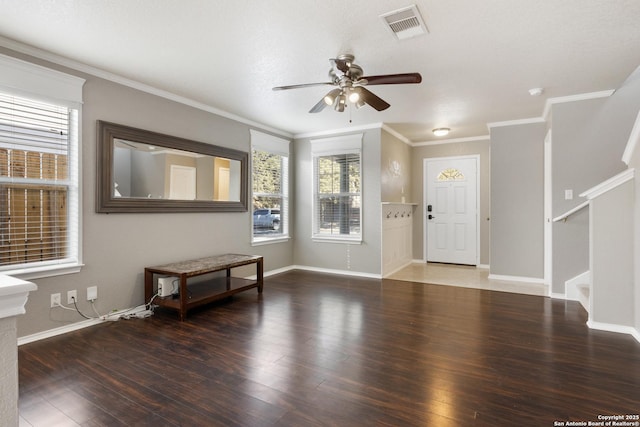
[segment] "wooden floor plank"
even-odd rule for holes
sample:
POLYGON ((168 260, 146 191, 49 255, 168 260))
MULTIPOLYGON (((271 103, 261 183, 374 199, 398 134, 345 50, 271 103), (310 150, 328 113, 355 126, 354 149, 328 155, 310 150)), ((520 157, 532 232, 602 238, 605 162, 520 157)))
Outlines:
POLYGON ((295 271, 267 278, 263 295, 247 292, 192 312, 186 322, 179 322, 174 312, 158 310, 151 318, 111 322, 19 347, 20 421, 24 426, 106 426, 131 425, 176 426, 312 426, 316 425, 361 426, 494 426, 498 425, 553 426, 555 421, 598 421, 598 416, 640 413, 640 344, 630 336, 588 329, 586 314, 579 303, 534 296, 388 280, 368 279, 295 271))

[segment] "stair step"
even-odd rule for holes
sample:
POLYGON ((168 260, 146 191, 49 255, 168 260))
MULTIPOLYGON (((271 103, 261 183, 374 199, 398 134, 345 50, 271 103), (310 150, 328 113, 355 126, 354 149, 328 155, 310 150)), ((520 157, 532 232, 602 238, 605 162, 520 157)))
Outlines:
POLYGON ((578 292, 578 300, 587 312, 589 312, 590 289, 590 285, 588 284, 578 284, 577 283, 576 288, 578 292))

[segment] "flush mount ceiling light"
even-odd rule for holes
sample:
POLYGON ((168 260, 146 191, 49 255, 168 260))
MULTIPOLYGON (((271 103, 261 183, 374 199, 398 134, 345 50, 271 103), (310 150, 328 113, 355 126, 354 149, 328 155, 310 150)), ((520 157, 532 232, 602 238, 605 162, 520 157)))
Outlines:
POLYGON ((433 132, 435 136, 446 136, 450 132, 450 128, 446 128, 442 127, 444 128, 437 128, 432 131, 433 132))

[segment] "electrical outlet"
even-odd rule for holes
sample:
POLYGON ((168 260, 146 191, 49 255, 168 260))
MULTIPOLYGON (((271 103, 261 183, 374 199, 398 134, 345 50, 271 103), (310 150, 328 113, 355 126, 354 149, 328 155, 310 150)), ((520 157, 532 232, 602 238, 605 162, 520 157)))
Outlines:
POLYGON ((74 302, 77 302, 77 291, 75 290, 71 290, 67 292, 67 304, 74 304, 74 302))
POLYGON ((51 300, 50 307, 55 307, 61 305, 61 294, 59 293, 54 293, 56 294, 51 294, 51 300))
POLYGON ((87 288, 87 301, 93 301, 97 300, 98 291, 97 290, 97 286, 92 286, 87 288))

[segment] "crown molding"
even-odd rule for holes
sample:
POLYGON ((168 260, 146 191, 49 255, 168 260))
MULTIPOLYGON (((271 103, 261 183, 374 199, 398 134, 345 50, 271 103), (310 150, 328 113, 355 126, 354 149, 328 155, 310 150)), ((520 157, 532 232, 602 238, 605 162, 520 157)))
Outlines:
POLYGON ((403 135, 398 132, 387 124, 382 123, 382 129, 394 136, 406 144, 410 146, 412 146, 413 145, 411 141, 403 135))
POLYGON ((611 96, 616 90, 605 90, 596 92, 586 93, 567 96, 562 97, 548 98, 545 103, 545 107, 543 111, 542 116, 530 118, 506 121, 487 123, 487 127, 490 129, 497 127, 509 126, 547 122, 550 115, 552 106, 556 104, 588 100, 593 99, 605 98, 611 96))
POLYGON ((490 130, 495 127, 501 127, 519 125, 539 123, 544 123, 546 120, 542 117, 533 117, 535 118, 530 118, 513 120, 487 123, 487 126, 490 130))
POLYGON ((292 135, 294 139, 298 139, 329 136, 357 132, 374 129, 382 129, 384 125, 383 123, 374 123, 372 124, 335 129, 323 131, 311 132, 292 135))
POLYGON ((242 123, 255 128, 271 132, 289 138, 293 138, 292 134, 240 116, 188 98, 106 71, 53 53, 0 36, 0 46, 24 54, 62 66, 119 84, 128 87, 188 106, 232 120, 242 123))
POLYGON ((556 104, 588 100, 593 99, 605 98, 611 96, 616 90, 606 90, 602 91, 587 93, 579 94, 561 97, 550 98, 546 100, 542 118, 546 121, 548 120, 550 115, 552 106, 556 104))
POLYGON ((480 135, 480 136, 457 138, 454 138, 441 140, 437 140, 417 142, 411 143, 411 147, 430 146, 455 143, 474 142, 485 141, 490 140, 490 135, 480 135))

